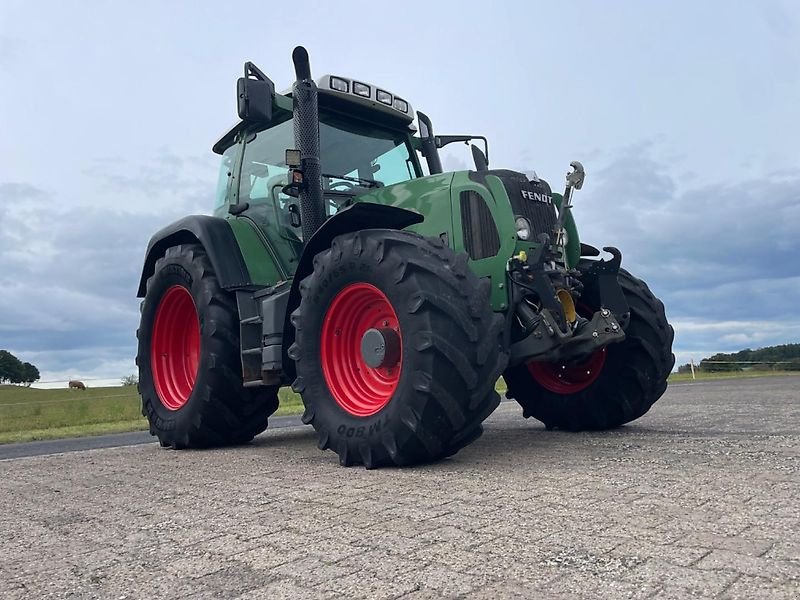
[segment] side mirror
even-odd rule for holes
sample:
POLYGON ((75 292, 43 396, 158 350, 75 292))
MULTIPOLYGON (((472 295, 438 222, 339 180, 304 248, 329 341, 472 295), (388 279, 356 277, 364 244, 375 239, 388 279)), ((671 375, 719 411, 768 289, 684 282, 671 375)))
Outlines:
POLYGON ((433 127, 430 118, 423 113, 418 111, 417 116, 418 119, 422 153, 428 164, 430 174, 437 174, 443 171, 433 132, 433 127))
POLYGON ((274 83, 251 62, 246 62, 244 66, 244 77, 237 80, 237 108, 239 117, 244 121, 255 122, 269 122, 272 118, 272 114, 274 91, 274 83))

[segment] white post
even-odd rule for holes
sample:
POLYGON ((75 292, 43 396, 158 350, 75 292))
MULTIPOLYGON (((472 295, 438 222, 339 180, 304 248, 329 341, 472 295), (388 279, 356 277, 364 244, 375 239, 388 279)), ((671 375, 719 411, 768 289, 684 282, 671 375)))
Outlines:
POLYGON ((692 379, 695 380, 696 379, 695 372, 695 367, 694 362, 692 357, 690 360, 690 366, 692 375, 692 379))

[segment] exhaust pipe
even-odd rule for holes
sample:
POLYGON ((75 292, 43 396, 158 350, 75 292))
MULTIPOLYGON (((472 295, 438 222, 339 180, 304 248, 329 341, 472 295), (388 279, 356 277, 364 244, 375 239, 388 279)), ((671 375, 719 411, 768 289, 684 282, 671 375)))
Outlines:
POLYGON ((301 220, 303 239, 306 244, 325 221, 326 215, 322 191, 320 152, 318 97, 317 87, 312 78, 307 50, 301 46, 297 46, 292 53, 296 76, 296 80, 293 86, 293 110, 295 145, 302 155, 300 168, 303 174, 303 185, 299 193, 301 220))

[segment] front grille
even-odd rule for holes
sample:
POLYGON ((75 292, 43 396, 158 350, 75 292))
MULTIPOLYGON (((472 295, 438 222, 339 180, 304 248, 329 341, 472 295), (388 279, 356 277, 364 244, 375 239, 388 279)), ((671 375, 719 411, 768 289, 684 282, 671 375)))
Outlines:
POLYGON ((465 191, 460 194, 461 217, 465 248, 469 256, 474 260, 494 256, 498 253, 500 246, 499 234, 494 221, 485 200, 475 191, 465 191))
POLYGON ((544 180, 530 181, 522 174, 504 174, 500 177, 509 196, 515 216, 523 216, 530 221, 534 240, 539 233, 547 233, 552 239, 557 218, 555 206, 552 201, 552 193, 549 185, 544 180))

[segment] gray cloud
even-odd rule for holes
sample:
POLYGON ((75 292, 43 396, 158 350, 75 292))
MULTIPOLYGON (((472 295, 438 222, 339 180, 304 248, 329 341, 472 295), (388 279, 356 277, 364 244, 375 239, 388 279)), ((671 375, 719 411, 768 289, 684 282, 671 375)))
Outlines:
POLYGON ((183 157, 163 150, 149 160, 133 162, 122 158, 109 158, 95 161, 83 171, 107 197, 111 206, 126 207, 136 211, 157 212, 165 209, 175 211, 182 209, 189 212, 207 211, 213 206, 218 165, 218 158, 211 153, 183 157))
POLYGON ((0 34, 0 66, 11 64, 20 54, 23 43, 21 40, 0 34))
MULTIPOLYGON (((86 208, 59 208, 57 200, 32 185, 21 183, 0 184, 0 206, 15 208, 4 212, 0 225, 0 345, 36 363, 46 377, 94 374, 115 377, 132 372, 139 301, 135 296, 147 241, 157 229, 187 213, 186 206, 199 200, 190 193, 179 202, 168 203, 162 199, 169 190, 155 195, 157 213, 129 212, 120 207, 99 205, 86 208), (38 203, 28 203, 23 198, 35 198, 38 203), (125 366, 124 371, 109 371, 125 366)), ((192 184, 208 188, 208 181, 192 184)))
POLYGON ((797 341, 800 321, 794 308, 800 298, 800 235, 800 171, 783 171, 770 177, 687 188, 686 183, 674 179, 668 163, 654 158, 648 147, 638 147, 620 155, 594 174, 590 172, 585 189, 577 196, 575 212, 583 241, 597 245, 613 245, 622 249, 626 268, 647 281, 665 303, 669 316, 676 322, 676 348, 679 356, 707 348, 713 351, 739 350, 744 342, 763 345, 797 341))

